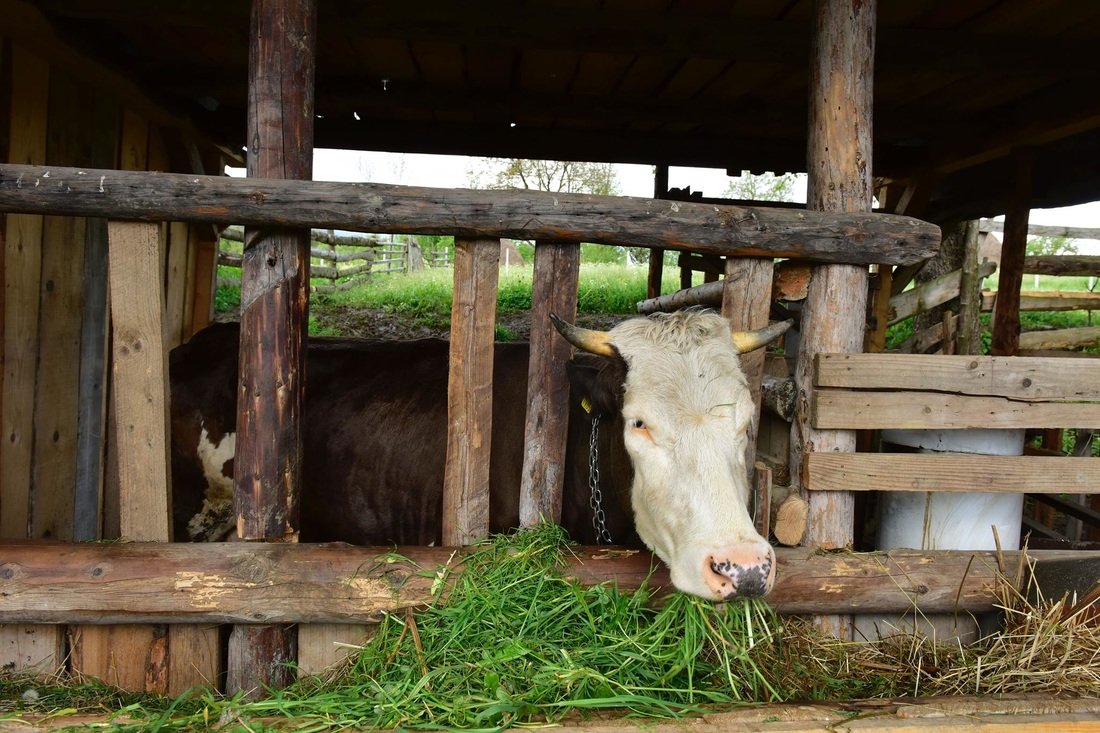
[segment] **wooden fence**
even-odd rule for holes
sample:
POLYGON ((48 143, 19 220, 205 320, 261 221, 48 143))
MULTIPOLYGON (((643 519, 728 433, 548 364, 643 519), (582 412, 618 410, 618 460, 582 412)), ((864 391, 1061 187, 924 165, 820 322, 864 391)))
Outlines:
MULTIPOLYGON (((408 236, 367 235, 327 230, 311 230, 310 267, 311 291, 323 293, 344 290, 369 281, 375 274, 405 274, 423 269, 426 264, 435 267, 449 265, 450 259, 447 250, 425 257, 416 241, 408 236), (316 284, 315 280, 327 280, 316 284)), ((219 247, 217 264, 237 268, 242 266, 242 255, 219 247)), ((241 227, 229 227, 221 232, 221 240, 243 243, 245 234, 241 227)))
MULTIPOLYGON (((0 600, 0 622, 70 624, 85 642, 117 643, 124 628, 131 643, 155 643, 162 632, 133 624, 169 624, 170 648, 212 648, 208 623, 299 623, 299 662, 303 671, 315 671, 331 660, 332 635, 354 640, 357 625, 382 610, 423 603, 412 573, 405 593, 394 595, 389 584, 380 598, 377 584, 358 581, 380 549, 289 545, 89 545, 6 543, 0 546, 0 567, 5 568, 5 593, 0 600)), ((738 233, 736 243, 723 243, 712 228, 742 213, 680 203, 664 212, 623 199, 616 221, 637 222, 624 232, 610 233, 586 215, 588 197, 493 194, 498 213, 506 203, 527 223, 557 216, 551 239, 536 231, 534 318, 545 319, 547 312, 575 301, 577 245, 561 243, 565 226, 568 239, 633 245, 666 231, 666 246, 701 241, 700 248, 728 255, 768 251, 836 259, 851 257, 848 247, 831 247, 857 228, 884 245, 875 249, 865 240, 862 256, 891 263, 926 257, 924 226, 901 217, 805 212, 787 221, 785 211, 754 210, 754 218, 772 218, 768 225, 738 233), (679 227, 650 227, 646 217, 676 215, 679 227), (816 242, 817 251, 791 252, 793 241, 816 242), (793 225, 803 236, 789 237, 793 225)), ((949 375, 906 356, 893 357, 901 361, 864 365, 858 370, 860 395, 843 397, 845 374, 854 373, 858 358, 845 356, 839 370, 831 356, 818 361, 820 396, 815 402, 815 427, 884 425, 903 415, 942 425, 947 417, 978 410, 973 404, 948 406, 926 418, 929 398, 906 398, 904 411, 892 392, 912 378, 928 394, 975 374, 1015 374, 1023 388, 994 384, 996 393, 956 388, 987 411, 992 402, 999 423, 1099 423, 1091 385, 1100 384, 1100 375, 1049 369, 1021 371, 1015 363, 976 368, 960 360, 949 375), (867 407, 827 407, 840 399, 870 400, 867 407), (1052 401, 1069 395, 1090 404, 1065 408, 1052 401), (1022 398, 1035 408, 1000 415, 1022 398)), ((945 551, 825 555, 805 550, 783 550, 774 602, 782 612, 847 613, 857 610, 983 611, 994 607, 991 553, 945 551)), ((468 439, 476 431, 485 432, 485 400, 473 400, 491 381, 492 365, 480 358, 492 336, 499 235, 518 226, 496 214, 481 238, 459 237, 456 244, 455 299, 469 317, 454 324, 450 396, 453 428, 449 437, 446 518, 450 545, 485 532, 487 502, 453 498, 484 496, 489 444, 468 439)), ((196 177, 158 174, 154 185, 138 174, 0 165, 0 210, 110 215, 125 200, 128 215, 155 221, 162 218, 202 219, 210 201, 174 192, 174 184, 194 186, 196 177), (49 178, 51 187, 25 187, 14 182, 49 178), (112 196, 99 193, 105 179, 112 196)), ((298 224, 351 225, 363 207, 336 184, 296 182, 285 188, 272 181, 209 178, 198 181, 208 196, 253 225, 272 219, 284 225, 290 211, 298 224), (280 196, 347 201, 348 221, 318 221, 280 196), (249 208, 261 198, 274 208, 260 212, 249 208)), ((1005 489, 1019 489, 1016 473, 1059 489, 1097 487, 1097 462, 1050 465, 990 458, 990 464, 957 466, 941 469, 918 466, 913 476, 938 491, 971 486, 983 474, 1003 477, 1005 489)), ((167 513, 163 447, 119 441, 120 462, 130 468, 123 487, 123 533, 131 538, 147 536, 148 519, 167 513)), ((807 487, 823 491, 898 487, 895 470, 873 455, 809 454, 804 477, 807 487)), ((549 365, 569 354, 545 332, 545 343, 532 349, 530 406, 531 467, 556 460, 545 411, 556 409, 544 390, 556 389, 549 365)), ((426 230, 471 219, 484 208, 472 193, 455 191, 432 195, 431 200, 455 198, 439 209, 418 205, 417 217, 397 226, 426 230)), ((646 553, 581 561, 576 574, 596 580, 618 579, 625 588, 648 571, 651 560, 646 553)), ((146 257, 117 272, 114 296, 136 303, 160 302, 149 289, 155 257, 146 257)), ((139 364, 116 372, 117 393, 165 394, 164 370, 139 364)), ((111 252, 146 251, 156 223, 111 225, 111 252)), ((165 403, 120 414, 120 421, 139 436, 163 431, 165 403)), ((535 482, 520 487, 528 510, 556 515, 554 489, 535 482)), ((443 567, 451 557, 448 548, 402 550, 422 568, 443 567)), ((190 662, 204 680, 218 679, 217 655, 203 654, 190 662)), ((195 671, 176 666, 168 677, 170 690, 195 680, 195 671)), ((398 207, 409 192, 393 187, 384 189, 398 207)), ((97 672, 110 681, 131 681, 116 669, 97 672)), ((131 325, 115 322, 124 347, 131 325)), ((600 218, 609 204, 599 201, 600 218)))

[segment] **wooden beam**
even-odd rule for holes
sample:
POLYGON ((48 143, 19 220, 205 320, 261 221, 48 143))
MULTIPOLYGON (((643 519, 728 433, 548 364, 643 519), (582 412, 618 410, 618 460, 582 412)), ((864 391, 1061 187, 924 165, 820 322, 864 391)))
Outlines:
POLYGON ((569 385, 565 369, 572 350, 569 344, 552 329, 537 327, 549 323, 549 314, 553 313, 571 323, 575 321, 580 257, 578 244, 538 242, 536 246, 532 292, 531 323, 535 325, 531 332, 523 463, 520 488, 520 526, 534 526, 543 520, 560 523, 565 469, 565 449, 568 425, 569 385))
POLYGON ((492 409, 494 337, 500 245, 497 239, 476 240, 456 238, 448 390, 448 436, 443 495, 443 544, 448 545, 465 545, 486 537, 489 531, 489 492, 492 409))
MULTIPOLYGON (((1038 236, 1055 238, 1100 240, 1100 228, 1070 227, 1046 225, 1041 225, 1029 223, 1027 230, 1029 236, 1038 236)), ((1004 223, 988 219, 982 219, 979 223, 980 231, 1004 232, 1004 223)), ((1061 259, 1061 255, 1052 255, 1039 258, 1026 258, 1030 259, 1061 259)), ((1100 260, 1100 256, 1093 256, 1092 259, 1100 260)), ((1025 268, 1025 272, 1032 271, 1025 268)))
POLYGON ((159 221, 234 222, 257 226, 333 228, 396 234, 449 234, 454 236, 586 241, 625 246, 660 247, 728 256, 809 258, 820 262, 901 264, 926 259, 939 247, 939 227, 904 216, 871 213, 869 209, 856 212, 804 211, 784 208, 744 207, 662 200, 524 191, 477 191, 398 186, 379 184, 288 181, 36 166, 0 165, 0 212, 49 213, 159 221))
POLYGON ((112 391, 116 408, 116 442, 118 446, 120 481, 120 524, 122 537, 131 540, 167 540, 170 533, 169 506, 170 486, 169 453, 167 439, 169 429, 167 367, 167 350, 164 344, 164 311, 160 225, 110 221, 109 227, 113 347, 112 391))
MULTIPOLYGON (((1100 310, 1100 293, 1094 292, 1040 291, 1021 291, 1019 305, 1020 311, 1049 311, 1100 310)), ((995 310, 997 291, 982 291, 981 310, 986 312, 995 310)), ((1022 342, 1029 333, 1020 333, 1022 342)), ((1027 348, 1021 343, 1021 349, 1027 348)))
MULTIPOLYGON (((725 264, 724 280, 720 281, 724 288, 722 303, 722 313, 735 331, 749 331, 763 328, 768 325, 772 299, 771 292, 774 265, 772 260, 755 258, 729 258, 725 264)), ((756 462, 756 445, 760 422, 765 355, 765 348, 739 355, 741 367, 746 379, 754 405, 753 416, 748 429, 745 462, 748 472, 749 486, 756 487, 757 481, 753 478, 756 462)), ((769 502, 765 502, 759 510, 766 515, 770 509, 769 502)))
POLYGON ((1019 301, 1025 255, 1035 153, 1033 149, 1020 149, 1013 152, 1013 173, 1015 177, 1012 196, 1006 216, 1006 229, 1001 251, 999 279, 999 295, 992 321, 992 336, 990 353, 999 356, 1008 356, 1016 354, 1019 348, 1020 323, 1019 318, 1019 301))
POLYGON ((995 456, 968 454, 814 453, 807 461, 804 471, 804 480, 811 489, 821 491, 846 491, 850 490, 1039 493, 1100 493, 1100 460, 1089 458, 1033 456, 995 456))
MULTIPOLYGON (((241 289, 241 335, 234 496, 238 538, 296 542, 301 481, 301 419, 306 372, 305 347, 308 311, 309 235, 307 227, 299 231, 271 228, 246 230, 241 289)), ((253 0, 250 19, 247 172, 250 178, 289 179, 297 184, 312 177, 316 24, 316 0, 253 0)), ((230 634, 227 691, 257 698, 265 687, 283 687, 294 678, 292 663, 296 656, 296 632, 291 626, 236 626, 230 634)))
POLYGON ((815 386, 850 389, 937 390, 972 395, 997 395, 1016 400, 1100 400, 1100 364, 1084 360, 1031 357, 947 356, 895 354, 818 354, 816 361, 815 386))
POLYGON ((912 392, 818 389, 815 394, 812 412, 812 423, 816 429, 916 429, 939 430, 982 428, 1005 429, 1021 428, 1100 427, 1100 402, 1088 403, 1025 402, 994 396, 972 396, 938 392, 912 392))
MULTIPOLYGON (((841 0, 819 0, 816 4, 810 60, 807 165, 808 174, 807 209, 827 213, 872 211, 872 94, 874 70, 876 3, 872 0, 854 3, 841 0)), ((807 406, 812 399, 814 354, 825 352, 860 352, 863 346, 866 316, 868 263, 890 264, 874 258, 861 258, 852 265, 827 265, 814 269, 800 320, 800 343, 795 372, 800 407, 792 423, 790 464, 792 476, 799 477, 805 454, 813 451, 848 452, 855 450, 855 434, 849 431, 820 431, 812 426, 807 406)), ((805 544, 826 549, 845 548, 853 543, 854 498, 848 493, 814 494, 808 494, 809 512, 805 544)), ((844 639, 852 637, 851 618, 847 616, 815 617, 815 625, 824 632, 844 639)))
MULTIPOLYGON (((469 549, 417 547, 360 547, 343 544, 229 543, 170 543, 74 544, 23 541, 0 543, 0 572, 4 573, 4 594, 0 598, 0 623, 351 623, 377 621, 381 612, 425 605, 435 597, 433 587, 440 576, 451 584, 463 571, 462 555, 469 549)), ((997 560, 993 552, 898 550, 872 553, 824 552, 810 548, 777 548, 777 584, 767 601, 781 613, 990 611, 998 599, 996 588, 997 560)), ((566 555, 565 575, 587 585, 610 583, 622 589, 635 589, 649 576, 649 587, 663 594, 671 589, 667 569, 648 552, 614 547, 578 546, 566 555)), ((1098 557, 1100 553, 1027 552, 1037 562, 1061 558, 1098 557)), ((1007 566, 1015 567, 1020 553, 1004 552, 1007 566)))

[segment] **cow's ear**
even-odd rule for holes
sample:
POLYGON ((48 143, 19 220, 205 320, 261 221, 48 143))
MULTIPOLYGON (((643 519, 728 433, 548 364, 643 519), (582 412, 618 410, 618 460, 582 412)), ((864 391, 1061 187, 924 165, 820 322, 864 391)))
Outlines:
POLYGON ((621 413, 626 371, 625 361, 620 357, 609 358, 579 352, 567 365, 567 371, 572 391, 573 399, 579 401, 590 414, 605 417, 621 413))

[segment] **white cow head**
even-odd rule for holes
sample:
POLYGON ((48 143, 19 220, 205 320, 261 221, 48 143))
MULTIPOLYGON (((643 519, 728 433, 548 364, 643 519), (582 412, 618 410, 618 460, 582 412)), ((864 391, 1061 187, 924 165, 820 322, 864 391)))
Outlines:
POLYGON ((605 333, 571 326, 552 316, 558 331, 578 348, 626 363, 622 405, 625 445, 635 468, 631 499, 638 536, 670 567, 672 582, 679 590, 706 598, 727 599, 765 595, 774 586, 775 556, 770 544, 756 531, 747 509, 749 490, 746 465, 747 432, 754 409, 738 355, 765 345, 789 328, 789 320, 755 332, 732 332, 727 320, 716 314, 700 310, 626 320, 605 333))

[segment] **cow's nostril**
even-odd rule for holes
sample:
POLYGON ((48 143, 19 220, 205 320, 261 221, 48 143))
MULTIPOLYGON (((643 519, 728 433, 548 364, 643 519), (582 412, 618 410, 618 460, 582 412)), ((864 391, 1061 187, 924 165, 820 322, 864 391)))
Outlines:
POLYGON ((738 598, 759 597, 767 594, 771 589, 774 578, 774 563, 770 552, 764 554, 754 549, 747 553, 743 547, 736 547, 737 552, 724 552, 708 557, 703 569, 707 586, 716 598, 727 600, 738 598))

